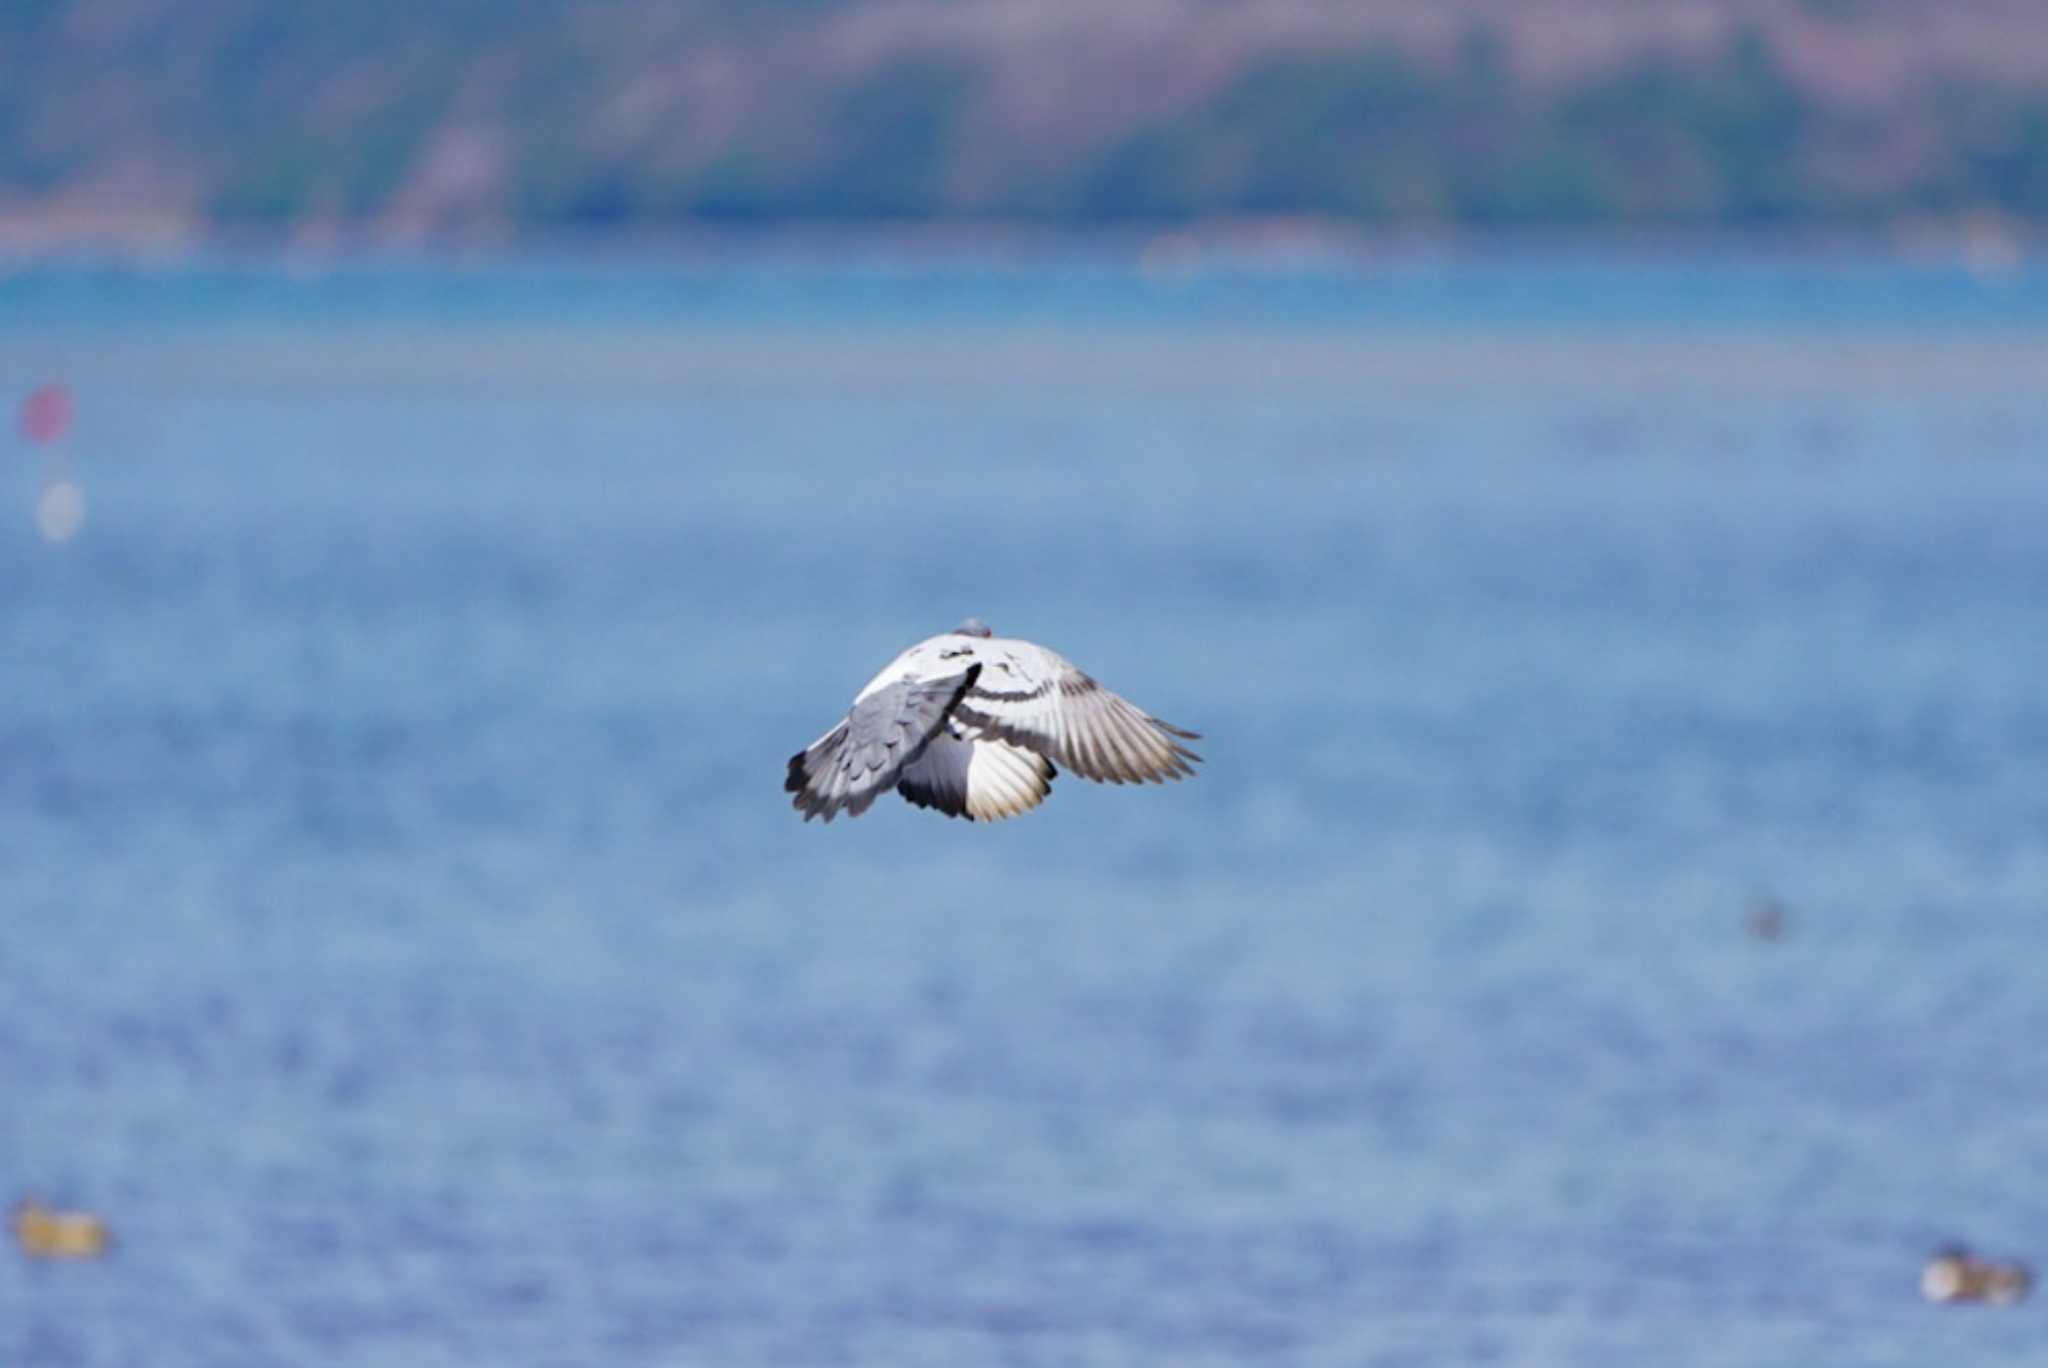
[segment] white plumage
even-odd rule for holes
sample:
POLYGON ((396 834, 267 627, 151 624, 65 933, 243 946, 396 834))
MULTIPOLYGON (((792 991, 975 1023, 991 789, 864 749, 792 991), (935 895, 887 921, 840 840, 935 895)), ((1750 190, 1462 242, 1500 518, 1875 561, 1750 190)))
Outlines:
POLYGON ((918 644, 895 659, 860 691, 847 718, 789 761, 785 789, 806 818, 862 814, 881 793, 894 786, 912 804, 983 822, 1016 816, 1043 801, 1060 764, 1088 779, 1115 783, 1158 782, 1190 776, 1199 757, 1179 743, 1198 735, 1164 723, 1102 687, 1055 652, 1029 641, 996 637, 976 618, 918 644))

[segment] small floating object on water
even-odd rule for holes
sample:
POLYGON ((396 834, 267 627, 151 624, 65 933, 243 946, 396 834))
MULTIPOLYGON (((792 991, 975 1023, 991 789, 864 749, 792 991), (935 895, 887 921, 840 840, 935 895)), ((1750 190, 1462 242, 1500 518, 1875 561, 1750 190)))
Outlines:
POLYGON ((47 445, 64 438, 71 424, 72 404, 68 387, 57 383, 48 383, 40 386, 29 394, 22 403, 20 413, 20 429, 24 438, 33 445, 47 445))
POLYGON ((74 481, 59 479, 47 485, 38 502, 36 516, 38 527, 47 542, 61 545, 76 535, 84 521, 85 505, 83 491, 74 481))
POLYGON ((1984 1302, 2001 1305, 2014 1303, 2028 1295, 2033 1281, 2031 1271, 2018 1261, 1983 1258, 1960 1246, 1948 1246, 1937 1252, 1924 1268, 1921 1278, 1921 1290, 1928 1301, 1937 1303, 1984 1302))
POLYGON ((1783 939, 1787 928, 1787 913, 1782 903, 1771 897, 1761 897, 1752 901, 1749 906, 1746 919, 1747 930, 1753 939, 1774 942, 1783 939))
POLYGON ((16 1240, 24 1252, 32 1257, 62 1259, 95 1258, 105 1253, 111 1241, 105 1223, 97 1216, 86 1212, 52 1209, 34 1198, 19 1201, 14 1210, 12 1223, 16 1240))

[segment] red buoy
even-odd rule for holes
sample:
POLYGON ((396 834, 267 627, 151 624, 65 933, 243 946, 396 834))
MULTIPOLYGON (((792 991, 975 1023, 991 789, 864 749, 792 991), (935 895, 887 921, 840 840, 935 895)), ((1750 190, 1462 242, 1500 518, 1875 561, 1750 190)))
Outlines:
POLYGON ((67 386, 53 383, 40 386, 23 401, 20 416, 20 428, 25 440, 38 445, 52 443, 64 437, 70 427, 72 416, 71 396, 67 386))

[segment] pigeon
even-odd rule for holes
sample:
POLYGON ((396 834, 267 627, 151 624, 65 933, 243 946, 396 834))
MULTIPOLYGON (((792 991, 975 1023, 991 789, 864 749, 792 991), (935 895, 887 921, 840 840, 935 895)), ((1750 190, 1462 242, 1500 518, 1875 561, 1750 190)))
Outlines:
POLYGON ((1012 817, 1035 808, 1048 794, 1059 764, 1092 781, 1116 783, 1160 782, 1191 776, 1200 757, 1180 743, 1200 737, 1140 711, 1054 652, 1027 640, 997 637, 983 621, 972 617, 955 629, 920 642, 897 657, 858 693, 845 719, 789 761, 785 788, 805 820, 862 814, 892 786, 913 805, 982 823, 1012 817))

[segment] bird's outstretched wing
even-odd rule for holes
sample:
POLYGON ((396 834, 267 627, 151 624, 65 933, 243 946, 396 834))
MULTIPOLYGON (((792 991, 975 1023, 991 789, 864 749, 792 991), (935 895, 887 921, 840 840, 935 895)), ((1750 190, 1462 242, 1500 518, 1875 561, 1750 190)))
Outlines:
POLYGON ((784 790, 795 795, 792 805, 808 819, 821 816, 827 823, 842 809, 857 817, 867 809, 878 795, 894 787, 905 768, 916 761, 942 726, 948 713, 972 685, 982 669, 977 662, 962 673, 936 679, 905 679, 881 688, 858 700, 844 721, 790 760, 784 790))
POLYGON ((1020 648, 995 661, 967 688, 952 713, 955 719, 970 729, 1044 755, 1087 779, 1116 783, 1158 781, 1191 776, 1199 756, 1180 743, 1199 735, 1165 723, 1111 692, 1052 651, 1020 642, 1020 648))
POLYGON ((921 756, 904 769, 897 789, 913 805, 937 809, 953 817, 989 822, 1018 815, 1037 806, 1047 794, 1057 772, 1052 761, 1042 755, 997 739, 980 739, 954 734, 950 725, 934 737, 921 756))

